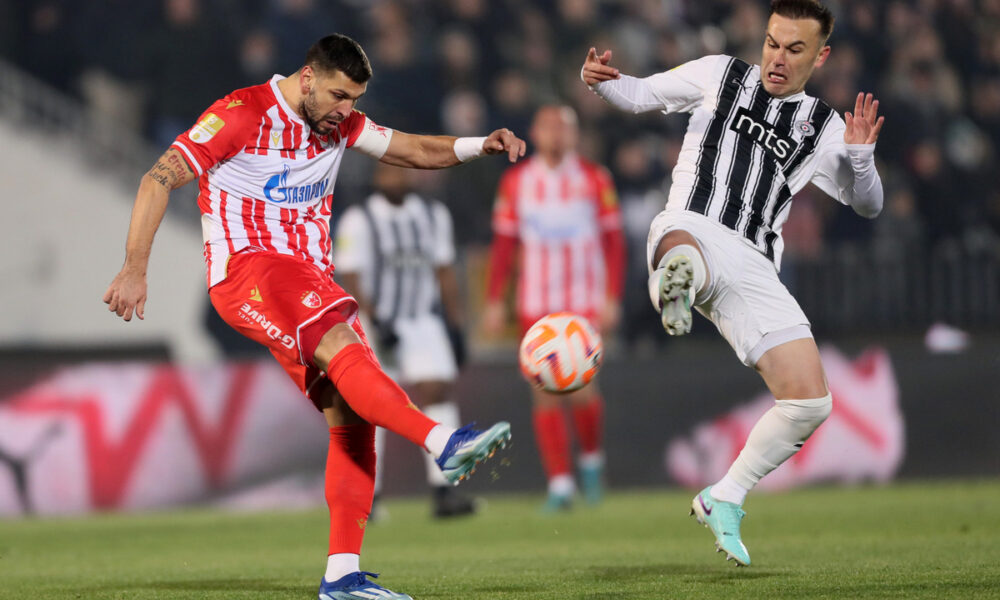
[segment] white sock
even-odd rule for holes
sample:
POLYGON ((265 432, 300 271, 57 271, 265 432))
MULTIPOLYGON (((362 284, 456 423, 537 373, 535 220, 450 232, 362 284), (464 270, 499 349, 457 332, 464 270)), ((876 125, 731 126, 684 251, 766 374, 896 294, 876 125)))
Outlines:
POLYGON ((568 474, 560 474, 549 479, 548 486, 549 495, 568 497, 574 495, 576 488, 572 475, 568 474))
MULTIPOLYGON (((424 414, 444 427, 454 429, 461 425, 459 412, 457 404, 452 401, 448 401, 427 406, 422 409, 424 414)), ((435 461, 435 457, 431 452, 424 453, 427 479, 428 484, 433 487, 446 486, 453 485, 446 479, 435 461)))
POLYGON ((384 456, 387 431, 381 427, 376 427, 375 435, 376 467, 374 483, 374 492, 377 496, 381 492, 384 469, 384 456))
POLYGON ((424 442, 424 447, 436 458, 440 457, 444 450, 450 438, 455 432, 457 428, 448 427, 442 424, 438 424, 429 432, 424 442))
POLYGON ((728 502, 741 506, 749 490, 741 485, 728 474, 710 488, 710 493, 711 497, 719 501, 728 502))
MULTIPOLYGON (((829 415, 832 409, 832 395, 828 394, 822 398, 794 400, 777 400, 775 406, 768 410, 753 427, 741 452, 730 468, 727 474, 736 483, 747 490, 752 489, 760 479, 783 463, 796 453, 815 430, 829 415)), ((716 498, 714 487, 711 495, 716 498)))
POLYGON ((707 270, 699 250, 688 244, 682 244, 670 248, 661 258, 656 269, 651 272, 648 281, 648 285, 651 302, 657 311, 661 310, 660 301, 660 276, 666 265, 671 259, 678 255, 685 255, 691 262, 693 273, 693 279, 690 291, 691 306, 695 304, 696 294, 702 291, 707 279, 707 270))
POLYGON ((581 453, 578 460, 578 463, 581 468, 601 468, 604 464, 604 456, 602 451, 599 450, 592 452, 581 453))
POLYGON ((329 554, 327 567, 324 578, 327 582, 332 582, 351 573, 360 571, 360 567, 359 562, 360 558, 359 554, 345 553, 329 554))

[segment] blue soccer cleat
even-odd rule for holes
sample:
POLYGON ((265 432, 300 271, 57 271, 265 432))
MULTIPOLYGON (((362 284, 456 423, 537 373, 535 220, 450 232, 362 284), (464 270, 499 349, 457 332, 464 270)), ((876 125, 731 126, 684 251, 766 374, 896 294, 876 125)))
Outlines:
POLYGON ((378 574, 361 571, 348 574, 332 583, 322 579, 317 600, 355 600, 366 599, 389 600, 413 600, 411 596, 394 592, 368 580, 368 576, 377 578, 378 574))
POLYGON ((659 286, 661 321, 668 334, 672 336, 684 335, 690 332, 692 324, 691 303, 691 290, 694 279, 694 273, 690 258, 680 254, 671 258, 663 268, 660 278, 659 286))
POLYGON ((710 529, 716 538, 716 552, 725 552, 728 560, 734 560, 738 566, 749 566, 751 561, 747 550, 741 540, 740 533, 740 522, 746 514, 739 506, 733 503, 720 501, 710 497, 711 486, 704 488, 693 500, 691 514, 696 516, 697 521, 710 529))
POLYGON ((484 431, 473 429, 472 424, 464 426, 456 431, 450 438, 442 454, 436 461, 446 479, 451 483, 455 484, 469 476, 474 472, 478 464, 493 456, 497 449, 505 447, 511 437, 509 422, 501 421, 484 431))

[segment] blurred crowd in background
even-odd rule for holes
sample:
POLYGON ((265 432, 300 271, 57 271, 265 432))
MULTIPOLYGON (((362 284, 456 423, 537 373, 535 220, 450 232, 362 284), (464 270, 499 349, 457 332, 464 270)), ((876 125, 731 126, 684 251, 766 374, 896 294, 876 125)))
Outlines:
MULTIPOLYGON (((613 63, 626 73, 643 77, 707 54, 728 53, 758 63, 769 9, 767 0, 168 0, 141 2, 126 0, 0 0, 0 55, 94 109, 112 114, 120 125, 141 130, 161 148, 186 129, 211 102, 232 89, 262 83, 274 73, 291 74, 299 67, 309 44, 334 30, 355 37, 367 51, 375 74, 359 107, 380 124, 412 132, 481 135, 497 127, 509 127, 524 138, 534 110, 542 103, 567 102, 577 109, 582 127, 581 153, 610 167, 620 195, 629 243, 631 301, 646 310, 643 255, 648 224, 664 203, 687 119, 651 113, 640 117, 615 113, 580 82, 579 70, 589 46, 613 50, 613 63)), ((787 261, 807 260, 837 246, 862 245, 879 253, 904 256, 951 244, 996 249, 1000 231, 1000 0, 827 0, 837 18, 829 61, 816 72, 807 89, 840 111, 851 110, 858 90, 877 93, 886 122, 877 153, 886 193, 886 207, 879 220, 865 221, 809 187, 799 196, 785 229, 787 261)), ((490 211, 503 160, 482 160, 445 173, 426 176, 421 185, 453 209, 457 243, 466 248, 481 248, 490 242, 490 211)), ((370 184, 366 165, 343 170, 334 201, 341 205, 360 200, 370 184)))

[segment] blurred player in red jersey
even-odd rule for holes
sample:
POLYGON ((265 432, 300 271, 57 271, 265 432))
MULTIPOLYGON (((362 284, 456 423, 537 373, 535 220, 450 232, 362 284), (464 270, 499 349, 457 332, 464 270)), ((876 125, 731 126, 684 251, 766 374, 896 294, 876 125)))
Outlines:
MULTIPOLYGON (((578 132, 576 115, 570 107, 553 105, 540 108, 534 117, 529 136, 536 149, 535 155, 507 171, 501 180, 493 216, 494 239, 491 251, 485 325, 487 333, 498 334, 507 319, 503 296, 516 254, 520 248, 517 312, 522 336, 538 318, 552 312, 570 311, 583 315, 605 333, 617 326, 620 317, 624 267, 624 244, 620 212, 612 180, 607 170, 576 155, 578 132)), ((597 502, 601 499, 604 458, 602 447, 603 400, 595 383, 576 392, 560 395, 534 390, 533 416, 536 438, 548 480, 549 497, 543 509, 550 511, 569 508, 576 490, 571 464, 567 421, 561 398, 569 399, 581 454, 579 461, 582 488, 587 502, 597 502)))
POLYGON ((359 557, 373 493, 375 460, 374 425, 385 427, 433 453, 447 480, 455 484, 510 438, 509 425, 503 421, 484 431, 447 428, 423 415, 381 369, 358 322, 358 302, 334 283, 329 222, 333 188, 343 154, 350 147, 385 163, 412 168, 446 168, 486 154, 506 154, 513 163, 525 152, 524 142, 503 128, 483 138, 413 135, 381 127, 355 108, 373 72, 360 45, 344 36, 333 33, 310 47, 303 67, 289 77, 276 75, 267 83, 234 91, 211 105, 190 130, 180 135, 140 182, 127 238, 125 263, 103 296, 109 310, 129 321, 134 313, 142 320, 147 291, 146 270, 154 235, 164 214, 170 191, 198 178, 210 299, 222 318, 242 334, 265 345, 326 418, 330 431, 325 487, 331 522, 328 564, 319 591, 319 600, 346 597, 411 598, 379 587, 360 570, 359 557))

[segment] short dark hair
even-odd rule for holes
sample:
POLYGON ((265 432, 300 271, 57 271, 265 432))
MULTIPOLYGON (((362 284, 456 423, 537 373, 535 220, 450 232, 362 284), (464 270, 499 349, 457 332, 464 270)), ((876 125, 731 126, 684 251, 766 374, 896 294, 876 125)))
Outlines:
POLYGON ((306 55, 305 64, 324 74, 329 74, 336 70, 343 72, 346 76, 356 83, 365 83, 372 77, 372 70, 368 59, 362 48, 355 40, 340 34, 332 34, 322 38, 310 47, 306 55))
POLYGON ((827 40, 832 32, 835 19, 830 9, 816 0, 772 0, 770 14, 778 14, 789 19, 812 19, 819 22, 821 34, 827 40))

